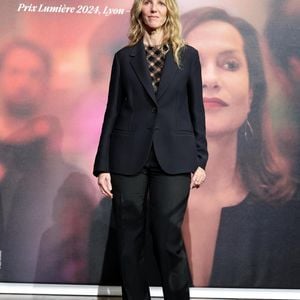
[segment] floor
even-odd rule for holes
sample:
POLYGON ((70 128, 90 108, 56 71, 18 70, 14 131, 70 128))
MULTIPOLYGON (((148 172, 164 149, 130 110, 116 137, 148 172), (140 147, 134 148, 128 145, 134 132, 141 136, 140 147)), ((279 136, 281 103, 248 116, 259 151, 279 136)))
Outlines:
POLYGON ((121 298, 119 297, 98 297, 78 296, 56 296, 36 295, 6 295, 2 294, 4 295, 0 295, 0 300, 121 300, 121 298))
MULTIPOLYGON (((33 295, 10 295, 0 294, 0 300, 121 300, 121 298, 119 297, 98 297, 78 296, 59 296, 33 295)), ((221 299, 206 299, 202 298, 196 299, 195 298, 192 300, 223 300, 221 299)), ((164 300, 161 298, 151 298, 154 300, 164 300)))

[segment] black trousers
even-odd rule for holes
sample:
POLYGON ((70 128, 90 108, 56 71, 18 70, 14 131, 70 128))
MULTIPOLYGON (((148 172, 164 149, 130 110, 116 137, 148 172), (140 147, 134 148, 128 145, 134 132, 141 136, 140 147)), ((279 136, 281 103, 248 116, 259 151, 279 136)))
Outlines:
POLYGON ((118 229, 118 243, 121 268, 123 300, 150 300, 149 286, 145 277, 145 268, 144 253, 146 216, 149 216, 149 222, 153 240, 154 252, 160 271, 164 296, 165 300, 189 300, 189 289, 190 275, 181 232, 181 228, 189 194, 191 177, 189 173, 174 175, 169 175, 163 172, 159 165, 152 149, 145 167, 139 174, 131 176, 116 174, 111 174, 113 197, 113 207, 118 229), (146 201, 149 194, 149 201, 147 206, 146 201))

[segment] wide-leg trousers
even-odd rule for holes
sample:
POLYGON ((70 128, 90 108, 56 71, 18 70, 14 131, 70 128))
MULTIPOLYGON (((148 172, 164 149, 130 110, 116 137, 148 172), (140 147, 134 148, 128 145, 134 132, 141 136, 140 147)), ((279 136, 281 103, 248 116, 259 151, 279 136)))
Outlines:
POLYGON ((164 296, 165 300, 189 300, 189 290, 190 274, 181 232, 181 228, 189 194, 191 177, 189 173, 173 175, 166 174, 160 167, 152 147, 147 163, 138 175, 129 175, 111 174, 113 198, 113 208, 118 230, 118 245, 120 258, 122 282, 122 294, 124 300, 150 300, 149 286, 145 277, 145 261, 144 253, 146 216, 148 216, 153 242, 154 252, 160 271, 164 296), (146 200, 149 195, 148 204, 146 200))

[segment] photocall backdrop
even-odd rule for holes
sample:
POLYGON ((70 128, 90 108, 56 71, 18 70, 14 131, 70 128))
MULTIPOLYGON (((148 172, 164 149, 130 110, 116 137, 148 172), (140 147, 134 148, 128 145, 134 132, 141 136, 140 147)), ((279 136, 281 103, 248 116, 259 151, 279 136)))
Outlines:
MULTIPOLYGON (((128 22, 132 0, 30 0, 1 0, 0 8, 0 205, 1 282, 120 285, 120 273, 116 248, 116 231, 110 200, 102 197, 91 174, 106 105, 111 65, 114 53, 127 44, 128 22)), ((300 178, 299 152, 300 44, 300 2, 291 0, 217 0, 178 0, 182 17, 184 39, 199 51, 202 69, 204 95, 211 98, 205 104, 209 160, 207 167, 207 181, 200 190, 192 190, 183 227, 183 234, 192 276, 190 286, 201 287, 300 288, 300 195, 298 191, 298 182, 300 178), (260 43, 256 43, 255 27, 260 43)), ((146 262, 150 284, 159 286, 160 282, 151 242, 151 233, 147 232, 146 262)))

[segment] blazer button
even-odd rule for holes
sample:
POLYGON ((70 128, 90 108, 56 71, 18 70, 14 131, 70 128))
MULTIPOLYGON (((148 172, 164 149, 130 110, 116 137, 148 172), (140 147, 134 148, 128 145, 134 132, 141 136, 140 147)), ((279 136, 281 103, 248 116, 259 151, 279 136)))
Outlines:
POLYGON ((157 112, 157 108, 155 107, 152 108, 152 113, 156 113, 157 112))

